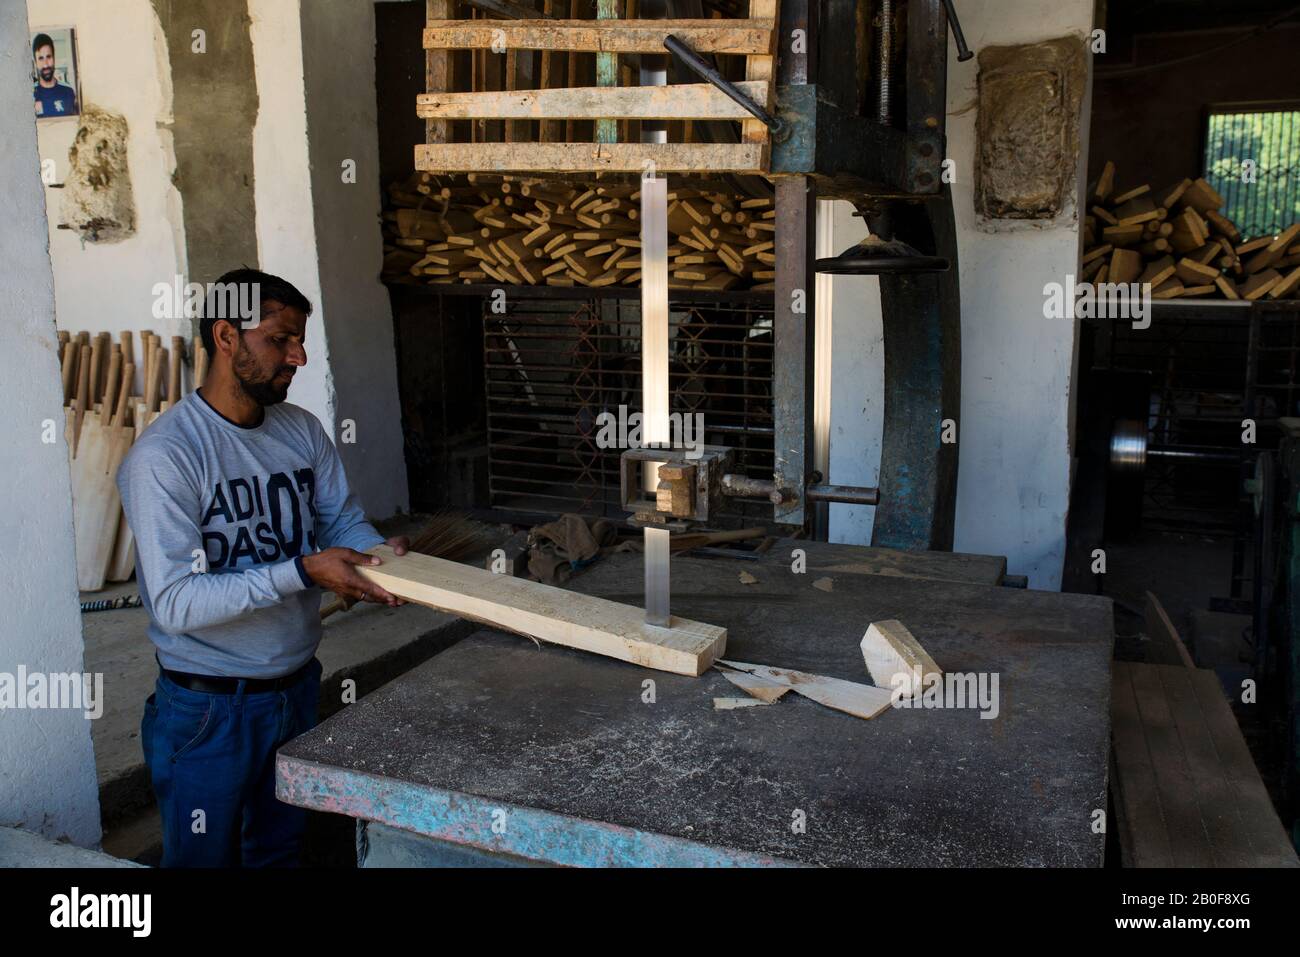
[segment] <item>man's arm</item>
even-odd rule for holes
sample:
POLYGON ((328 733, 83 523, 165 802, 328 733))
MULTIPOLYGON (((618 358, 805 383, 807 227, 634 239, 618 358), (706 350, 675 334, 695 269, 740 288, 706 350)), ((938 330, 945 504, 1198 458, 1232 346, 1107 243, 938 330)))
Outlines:
POLYGON ((138 568, 147 583, 155 620, 164 631, 175 634, 229 622, 255 609, 270 607, 311 585, 299 559, 216 574, 207 574, 207 556, 200 528, 201 492, 196 482, 173 457, 174 453, 163 444, 143 442, 134 449, 118 472, 117 482, 128 523, 134 533, 138 568))

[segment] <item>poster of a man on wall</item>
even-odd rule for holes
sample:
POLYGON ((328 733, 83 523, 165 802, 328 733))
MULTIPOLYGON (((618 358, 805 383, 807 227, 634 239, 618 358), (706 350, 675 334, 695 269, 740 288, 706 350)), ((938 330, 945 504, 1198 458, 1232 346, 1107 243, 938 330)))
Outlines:
POLYGON ((74 28, 50 28, 34 33, 31 40, 33 87, 35 114, 39 120, 79 115, 78 81, 76 64, 74 28))

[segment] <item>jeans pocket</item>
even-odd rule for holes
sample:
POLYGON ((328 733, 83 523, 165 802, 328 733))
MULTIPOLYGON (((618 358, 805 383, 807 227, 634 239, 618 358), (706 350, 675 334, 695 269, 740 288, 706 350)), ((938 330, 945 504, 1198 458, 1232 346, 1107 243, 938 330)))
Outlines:
POLYGON ((166 724, 168 745, 171 750, 169 760, 174 763, 209 737, 216 722, 213 705, 211 701, 206 709, 197 710, 170 708, 167 715, 166 724))

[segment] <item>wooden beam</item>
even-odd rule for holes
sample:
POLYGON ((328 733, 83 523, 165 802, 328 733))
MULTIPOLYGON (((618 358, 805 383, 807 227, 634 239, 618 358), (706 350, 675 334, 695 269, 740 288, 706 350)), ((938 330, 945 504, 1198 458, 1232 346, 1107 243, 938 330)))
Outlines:
MULTIPOLYGON (((768 31, 767 44, 761 55, 747 57, 745 77, 747 81, 761 82, 767 85, 769 94, 775 77, 775 58, 776 30, 772 29, 768 31)), ((749 11, 751 18, 758 22, 774 23, 778 14, 777 0, 750 0, 749 11)), ((768 140, 769 130, 763 122, 752 117, 742 122, 741 138, 744 143, 762 143, 768 140)))
POLYGON ((698 53, 725 53, 747 55, 767 55, 773 40, 773 22, 769 19, 703 20, 695 19, 635 20, 482 20, 445 20, 439 27, 424 30, 424 49, 491 49, 495 43, 509 49, 561 50, 601 53, 666 53, 663 42, 668 34, 676 35, 698 53))
POLYGON ((413 552, 399 557, 387 545, 370 550, 384 561, 380 566, 356 566, 362 575, 400 598, 499 628, 563 646, 584 650, 651 668, 691 676, 699 676, 724 652, 727 632, 724 628, 674 617, 671 629, 645 624, 643 610, 634 607, 413 552))
POLYGON ((591 144, 587 143, 535 144, 480 143, 476 144, 418 144, 415 149, 415 168, 420 171, 443 172, 472 171, 510 172, 551 171, 556 172, 597 171, 641 173, 645 160, 652 160, 659 172, 738 172, 758 174, 765 172, 768 148, 766 144, 591 144))
MULTIPOLYGON (((417 115, 422 118, 467 119, 486 117, 509 119, 677 119, 686 118, 720 120, 742 119, 751 115, 719 90, 709 84, 684 84, 661 87, 586 87, 496 92, 436 93, 417 96, 417 115)), ((767 106, 767 83, 743 82, 736 85, 761 105, 767 106)))
MULTIPOLYGON (((452 89, 451 54, 444 50, 426 50, 426 65, 425 88, 429 93, 452 89)), ((451 15, 454 0, 426 0, 426 17, 431 26, 441 26, 441 22, 451 15)), ((426 124, 426 134, 425 139, 427 143, 444 143, 450 140, 446 123, 430 119, 426 124)))

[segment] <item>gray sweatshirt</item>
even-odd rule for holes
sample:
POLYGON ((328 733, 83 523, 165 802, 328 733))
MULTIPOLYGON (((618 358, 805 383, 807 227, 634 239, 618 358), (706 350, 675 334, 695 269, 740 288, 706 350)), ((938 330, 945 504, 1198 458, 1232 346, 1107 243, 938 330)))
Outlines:
POLYGON ((365 551, 384 540, 365 519, 348 486, 340 457, 318 420, 306 410, 284 403, 266 408, 262 424, 247 429, 225 419, 195 391, 157 419, 136 442, 118 470, 117 482, 127 520, 135 537, 137 578, 142 602, 150 617, 149 634, 164 668, 191 673, 266 679, 290 674, 312 658, 321 639, 320 593, 304 572, 300 557, 335 545, 365 551))

